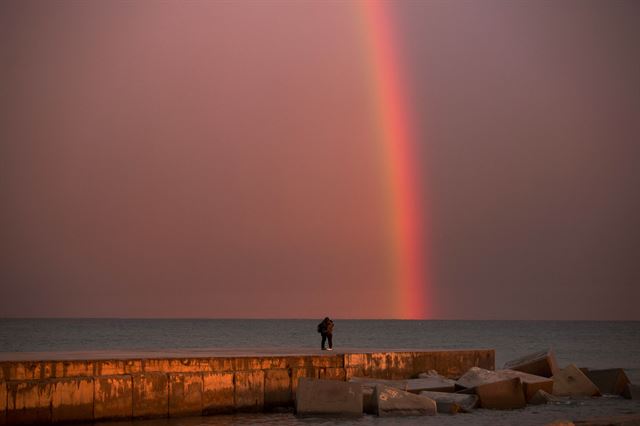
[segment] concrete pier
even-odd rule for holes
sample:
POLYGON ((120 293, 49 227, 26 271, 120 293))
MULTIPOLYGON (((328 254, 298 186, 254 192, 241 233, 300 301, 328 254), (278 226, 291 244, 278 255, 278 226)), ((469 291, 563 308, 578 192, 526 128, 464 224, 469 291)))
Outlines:
POLYGON ((0 353, 0 425, 73 422, 101 420, 203 415, 249 411, 258 412, 280 407, 292 407, 299 378, 308 377, 345 381, 354 376, 364 376, 388 379, 407 379, 432 369, 449 378, 457 378, 473 366, 494 370, 495 366, 495 351, 488 349, 458 350, 421 350, 373 351, 355 349, 331 352, 309 350, 204 350, 151 352, 35 353, 0 353))

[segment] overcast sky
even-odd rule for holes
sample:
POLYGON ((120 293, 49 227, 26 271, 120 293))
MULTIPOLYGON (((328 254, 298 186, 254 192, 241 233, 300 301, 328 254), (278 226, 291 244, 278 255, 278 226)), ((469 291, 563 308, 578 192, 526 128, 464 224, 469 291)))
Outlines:
MULTIPOLYGON (((369 64, 357 2, 194 2, 185 3, 3 1, 0 10, 0 317, 287 317, 387 318, 392 316, 387 211, 369 64)), ((640 319, 640 4, 636 1, 558 1, 408 2, 391 3, 415 131, 423 200, 431 225, 423 237, 432 255, 428 277, 435 319, 640 319)))

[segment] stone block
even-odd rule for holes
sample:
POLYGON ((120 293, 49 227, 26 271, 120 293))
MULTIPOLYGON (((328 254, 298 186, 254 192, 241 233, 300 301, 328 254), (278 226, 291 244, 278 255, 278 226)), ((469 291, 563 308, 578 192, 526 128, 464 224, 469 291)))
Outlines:
POLYGON ((448 378, 453 378, 457 379, 472 367, 479 367, 492 370, 495 369, 495 350, 462 350, 452 351, 448 350, 446 351, 436 351, 432 353, 435 362, 434 367, 425 369, 423 368, 416 372, 423 372, 431 369, 448 378))
POLYGON ((601 394, 622 395, 626 389, 626 385, 630 382, 624 370, 620 368, 616 368, 612 369, 604 369, 594 370, 588 369, 582 370, 586 375, 598 388, 601 394))
POLYGON ((366 353, 344 353, 343 358, 344 368, 362 367, 366 368, 370 363, 371 355, 366 353))
POLYGON ((242 371, 259 370, 263 368, 262 362, 262 358, 258 357, 236 357, 235 360, 234 371, 242 371))
POLYGON ((435 401, 437 405, 437 409, 438 413, 454 414, 458 412, 470 412, 479 405, 479 399, 477 395, 473 394, 461 394, 444 392, 422 391, 419 395, 425 396, 435 401))
POLYGON ((235 407, 237 411, 254 412, 262 411, 264 406, 264 372, 260 370, 252 371, 240 371, 235 373, 235 407))
POLYGON ((262 361, 262 369, 266 370, 275 369, 289 369, 287 357, 283 356, 272 356, 270 357, 264 357, 262 361))
POLYGON ((640 400, 640 385, 639 385, 628 383, 626 386, 624 391, 622 395, 627 399, 638 400, 640 400))
POLYGON ((311 357, 305 356, 286 356, 286 364, 287 368, 291 368, 291 369, 295 368, 312 367, 313 363, 311 357))
POLYGON ((95 361, 95 376, 127 375, 141 373, 142 371, 142 360, 136 359, 131 359, 129 360, 99 360, 95 361))
POLYGON ((374 400, 377 406, 377 414, 382 417, 395 416, 408 416, 433 415, 437 415, 437 405, 435 401, 427 397, 414 394, 383 385, 377 384, 374 390, 374 400))
POLYGON ((201 415, 203 408, 202 396, 203 384, 203 379, 201 373, 172 373, 168 375, 169 391, 169 417, 176 417, 201 415))
POLYGON ((2 425, 6 424, 7 399, 7 386, 5 382, 1 381, 0 384, 0 425, 2 425))
POLYGON ((513 370, 502 370, 492 371, 475 367, 472 368, 456 382, 457 386, 463 388, 473 388, 482 384, 486 384, 511 379, 516 377, 521 379, 527 401, 531 399, 536 392, 541 389, 551 393, 553 388, 553 379, 513 370))
POLYGON ((354 377, 363 377, 368 375, 367 370, 363 367, 345 367, 345 376, 346 380, 348 380, 354 377))
POLYGON ((423 372, 433 371, 437 372, 436 368, 437 360, 441 355, 436 355, 435 357, 433 353, 423 353, 414 354, 413 364, 415 369, 419 374, 423 374, 423 372))
POLYGON ((312 359, 312 366, 320 368, 344 368, 344 355, 340 354, 333 354, 329 355, 313 356, 312 359))
POLYGON ((52 418, 51 413, 52 387, 51 383, 47 381, 24 381, 20 382, 14 381, 6 384, 7 388, 7 396, 6 419, 8 424, 21 424, 50 423, 52 418))
POLYGON ((325 368, 323 367, 318 370, 320 380, 321 379, 334 380, 346 381, 346 373, 344 368, 335 368, 327 367, 325 368))
POLYGON ((406 381, 406 391, 414 393, 419 393, 423 391, 446 392, 454 392, 456 382, 440 375, 435 371, 431 371, 427 373, 421 373, 417 379, 410 379, 406 381))
POLYGON ((296 414, 303 416, 310 415, 353 416, 361 416, 363 412, 363 403, 361 387, 355 383, 330 380, 300 378, 296 394, 296 414))
POLYGON ((416 394, 422 391, 426 391, 430 390, 434 391, 453 392, 455 389, 455 382, 440 376, 432 376, 423 378, 402 380, 378 379, 366 377, 351 377, 349 381, 361 384, 364 387, 369 387, 373 388, 376 384, 380 384, 416 394))
POLYGON ((377 414, 377 404, 374 398, 374 392, 375 386, 361 386, 361 389, 363 397, 363 409, 364 413, 373 415, 377 414))
POLYGON ((166 417, 169 415, 169 406, 168 408, 169 393, 168 378, 166 374, 154 372, 148 372, 141 374, 132 375, 133 389, 133 416, 137 418, 166 417))
POLYGON ((211 372, 230 372, 234 371, 235 367, 235 362, 234 358, 220 357, 213 358, 209 358, 208 361, 209 366, 208 371, 211 372))
POLYGON ((389 379, 404 379, 414 375, 414 353, 408 352, 383 352, 371 354, 370 362, 371 376, 376 378, 389 379))
POLYGON ((67 422, 88 421, 93 420, 94 386, 93 377, 76 377, 78 378, 59 379, 53 382, 52 389, 52 422, 56 423, 61 422, 67 422))
POLYGON ((92 360, 69 360, 65 361, 53 361, 47 364, 46 368, 47 370, 45 374, 50 375, 47 377, 56 378, 90 377, 95 375, 95 362, 92 360))
POLYGON ((377 414, 377 404, 374 399, 374 390, 376 385, 379 384, 384 385, 398 389, 403 390, 405 387, 406 380, 398 380, 376 379, 368 377, 352 377, 348 379, 349 382, 358 384, 361 386, 363 397, 363 408, 365 413, 370 414, 377 414))
POLYGON ((346 381, 352 377, 359 376, 361 377, 370 375, 370 354, 360 353, 362 354, 352 354, 344 353, 344 363, 345 375, 346 381))
POLYGON ((596 385, 578 368, 572 364, 553 374, 553 394, 560 396, 599 396, 600 393, 596 385))
POLYGON ((203 373, 203 414, 207 415, 216 414, 231 413, 235 411, 234 391, 234 373, 230 372, 222 372, 218 373, 203 373))
POLYGON ((208 358, 167 358, 163 359, 145 359, 142 361, 143 371, 146 372, 177 373, 198 373, 210 371, 210 363, 208 358))
POLYGON ((407 380, 402 380, 380 379, 368 377, 353 377, 349 379, 350 382, 357 383, 364 387, 369 387, 373 389, 378 384, 402 390, 405 390, 407 380))
POLYGON ((133 385, 131 376, 127 375, 121 375, 119 376, 100 376, 94 378, 94 419, 99 420, 106 419, 131 418, 133 415, 133 385))
POLYGON ((266 370, 264 380, 264 405, 266 409, 272 409, 276 407, 282 407, 291 406, 293 402, 291 387, 291 379, 289 369, 277 369, 275 370, 266 370))
POLYGON ((15 380, 36 380, 44 378, 44 372, 43 363, 39 361, 17 361, 15 362, 9 361, 0 363, 0 375, 4 381, 15 380))
POLYGON ((481 408, 496 409, 514 409, 526 407, 526 401, 523 386, 520 378, 514 378, 480 385, 473 388, 478 396, 480 401, 481 408))
POLYGON ((560 404, 565 404, 569 402, 568 397, 562 397, 553 395, 549 393, 544 390, 540 389, 533 396, 528 402, 529 404, 536 405, 540 405, 553 403, 560 404))
POLYGON ((316 379, 319 378, 319 370, 313 367, 307 367, 305 368, 292 368, 291 373, 291 379, 292 393, 295 401, 298 383, 300 378, 312 378, 316 379))
POLYGON ((534 353, 506 362, 504 366, 504 369, 516 370, 535 375, 545 377, 552 377, 559 369, 554 350, 550 349, 548 350, 534 353))

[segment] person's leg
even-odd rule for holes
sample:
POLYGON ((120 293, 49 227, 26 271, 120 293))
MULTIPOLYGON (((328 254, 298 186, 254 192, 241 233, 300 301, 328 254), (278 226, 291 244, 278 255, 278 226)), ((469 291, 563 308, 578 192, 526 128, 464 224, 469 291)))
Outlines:
POLYGON ((327 337, 328 336, 324 333, 322 333, 321 336, 322 336, 321 345, 321 349, 324 350, 325 348, 325 344, 327 337))
POLYGON ((331 333, 327 335, 328 339, 328 348, 332 349, 332 335, 331 333))

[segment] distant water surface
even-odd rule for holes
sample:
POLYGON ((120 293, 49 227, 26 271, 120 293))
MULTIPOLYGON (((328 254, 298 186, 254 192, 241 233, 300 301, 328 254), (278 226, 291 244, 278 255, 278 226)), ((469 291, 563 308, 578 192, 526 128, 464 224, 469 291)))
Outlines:
MULTIPOLYGON (((640 322, 540 321, 413 321, 391 320, 335 320, 334 346, 369 349, 402 348, 492 348, 496 350, 496 363, 498 367, 510 358, 553 346, 561 364, 573 363, 594 368, 621 367, 631 371, 640 369, 640 322)), ((158 319, 0 319, 0 352, 35 352, 132 349, 247 348, 319 348, 319 334, 315 331, 318 320, 158 319)))
MULTIPOLYGON (((640 322, 540 321, 412 321, 390 320, 335 320, 334 347, 374 349, 420 348, 425 349, 492 348, 496 350, 496 367, 500 367, 509 359, 553 346, 562 367, 572 362, 581 367, 600 368, 620 367, 625 369, 632 382, 640 383, 640 322)), ((0 352, 41 352, 64 351, 194 349, 203 348, 267 348, 306 349, 320 347, 316 326, 320 319, 308 320, 212 320, 112 319, 0 319, 0 352)), ((478 424, 543 424, 557 418, 580 418, 602 414, 640 413, 640 402, 599 399, 566 406, 531 407, 511 412, 497 412, 486 410, 463 416, 439 416, 438 420, 421 418, 386 420, 368 416, 356 421, 341 421, 345 424, 442 424, 447 425, 478 424)), ((269 414, 208 417, 189 419, 156 420, 149 422, 131 422, 136 426, 182 426, 236 424, 333 424, 336 420, 318 419, 299 420, 290 414, 269 414)))

